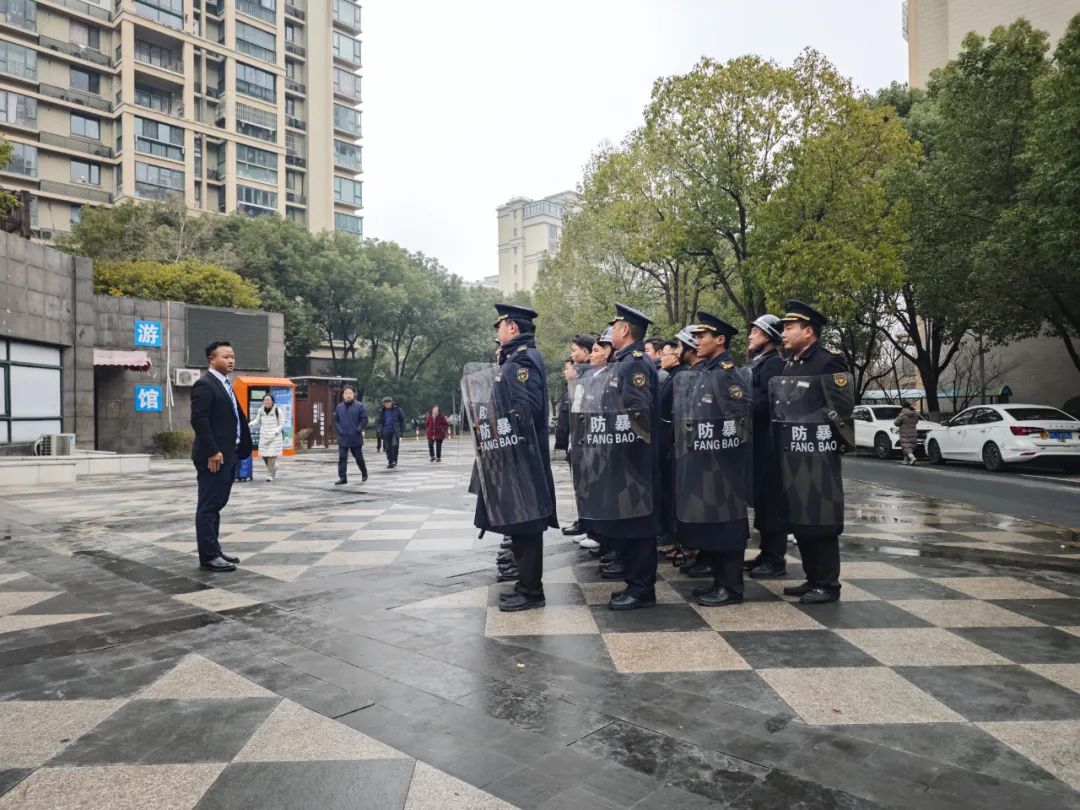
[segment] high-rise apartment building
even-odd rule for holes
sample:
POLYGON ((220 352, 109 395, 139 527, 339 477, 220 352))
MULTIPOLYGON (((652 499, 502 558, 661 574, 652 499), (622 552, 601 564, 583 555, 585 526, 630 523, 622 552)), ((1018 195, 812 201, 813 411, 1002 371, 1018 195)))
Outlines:
POLYGON ((109 205, 128 198, 160 200, 180 195, 192 212, 242 212, 251 217, 278 213, 317 231, 328 228, 362 236, 361 127, 361 76, 361 6, 347 0, 108 0, 108 7, 78 0, 0 0, 0 133, 15 145, 14 159, 0 171, 0 185, 11 190, 28 189, 33 196, 31 215, 36 235, 47 239, 69 230, 84 205, 109 205))
POLYGON ((943 66, 959 53, 964 37, 972 31, 985 36, 996 26, 1009 24, 1024 16, 1035 28, 1048 32, 1052 44, 1059 39, 1070 19, 1080 12, 1080 0, 905 0, 903 14, 904 32, 908 43, 909 59, 909 84, 913 87, 925 87, 931 71, 943 66))
POLYGON ((544 256, 556 254, 567 207, 576 204, 579 195, 569 190, 538 200, 520 197, 512 199, 497 209, 498 221, 498 286, 504 294, 522 291, 530 292, 535 286, 544 256))

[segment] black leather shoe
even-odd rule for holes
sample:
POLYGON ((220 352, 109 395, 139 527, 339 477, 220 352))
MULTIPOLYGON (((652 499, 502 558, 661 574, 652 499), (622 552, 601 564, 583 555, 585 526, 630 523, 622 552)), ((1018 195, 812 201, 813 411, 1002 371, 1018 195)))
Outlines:
POLYGON ((519 579, 519 570, 515 567, 511 569, 500 569, 497 578, 497 582, 513 581, 519 579))
POLYGON ((517 590, 517 585, 513 590, 505 592, 501 592, 499 595, 499 600, 504 601, 517 595, 521 594, 521 592, 517 590))
POLYGON ((569 536, 581 535, 586 533, 586 530, 581 527, 579 521, 574 521, 571 525, 562 529, 562 534, 569 536))
POLYGON ((780 578, 786 576, 786 566, 770 562, 762 562, 749 570, 748 575, 754 579, 761 579, 780 578))
POLYGON ((601 571, 601 578, 607 580, 624 580, 626 577, 627 571, 624 565, 610 565, 602 568, 601 571))
POLYGON ((519 593, 515 593, 508 598, 500 602, 499 610, 503 612, 514 612, 544 607, 546 603, 543 596, 530 596, 519 593))
POLYGON ((703 606, 718 607, 743 603, 743 595, 722 587, 712 592, 698 596, 698 604, 703 606))
POLYGON ((235 565, 240 562, 240 558, 235 556, 226 554, 222 551, 219 556, 226 561, 235 565))
POLYGON ((335 486, 344 485, 348 484, 347 479, 341 478, 342 479, 338 479, 335 483, 335 486))
POLYGON ((749 560, 744 561, 743 567, 744 571, 749 571, 758 566, 762 562, 762 558, 759 556, 749 560))
POLYGON ((507 550, 498 552, 497 557, 497 562, 502 563, 506 563, 514 560, 514 557, 512 551, 507 550))
POLYGON ((512 545, 512 540, 508 537, 504 536, 504 537, 500 544, 500 549, 511 549, 512 545))
POLYGON ((232 563, 227 561, 220 556, 212 560, 200 563, 200 567, 206 570, 218 572, 230 572, 236 570, 236 566, 232 563))
POLYGON ((811 590, 812 587, 809 582, 805 582, 797 586, 790 586, 784 587, 783 592, 784 596, 802 596, 811 590))
POLYGON ((605 565, 607 565, 615 562, 617 556, 615 551, 609 551, 600 555, 600 562, 605 565))
POLYGON ((818 604, 822 604, 839 601, 840 595, 839 591, 823 588, 815 587, 810 589, 800 597, 800 603, 809 605, 818 604))
POLYGON ((713 576, 714 572, 713 565, 706 563, 694 566, 685 572, 690 578, 704 578, 713 576))
POLYGON ((698 597, 713 593, 718 590, 718 586, 714 583, 710 583, 710 584, 693 588, 691 592, 693 597, 698 597))
POLYGON ((679 572, 684 574, 688 574, 690 570, 697 565, 696 555, 695 557, 688 557, 686 563, 678 567, 679 572))
POLYGON ((631 610, 656 606, 656 599, 640 599, 624 592, 612 597, 608 604, 609 609, 614 610, 631 610))
POLYGON ((369 477, 367 473, 363 473, 362 476, 362 483, 363 483, 367 482, 369 477))

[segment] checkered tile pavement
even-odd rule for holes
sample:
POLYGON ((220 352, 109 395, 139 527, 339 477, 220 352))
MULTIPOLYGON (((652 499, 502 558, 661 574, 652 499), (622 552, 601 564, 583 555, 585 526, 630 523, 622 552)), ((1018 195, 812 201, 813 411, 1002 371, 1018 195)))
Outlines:
POLYGON ((28 573, 0 563, 0 636, 12 633, 97 618, 106 615, 90 604, 74 597, 54 585, 28 573))
POLYGON ((19 782, 0 797, 0 809, 40 810, 132 807, 164 809, 263 807, 374 808, 403 807, 407 810, 424 810, 453 807, 511 810, 511 805, 349 727, 300 706, 199 655, 188 655, 163 667, 140 670, 126 680, 127 689, 111 697, 61 700, 37 699, 32 690, 22 698, 0 702, 0 775, 18 774, 19 782))

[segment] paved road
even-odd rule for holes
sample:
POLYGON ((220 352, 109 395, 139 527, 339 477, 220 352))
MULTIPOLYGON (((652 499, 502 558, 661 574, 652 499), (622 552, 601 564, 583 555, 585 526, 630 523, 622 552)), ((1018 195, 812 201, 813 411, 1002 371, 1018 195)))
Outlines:
POLYGON ((1080 531, 1080 476, 1059 474, 1051 471, 1026 470, 993 474, 975 466, 960 465, 930 466, 924 460, 914 467, 903 466, 897 461, 883 461, 860 454, 844 457, 845 476, 926 495, 965 503, 994 512, 1048 522, 1080 531))

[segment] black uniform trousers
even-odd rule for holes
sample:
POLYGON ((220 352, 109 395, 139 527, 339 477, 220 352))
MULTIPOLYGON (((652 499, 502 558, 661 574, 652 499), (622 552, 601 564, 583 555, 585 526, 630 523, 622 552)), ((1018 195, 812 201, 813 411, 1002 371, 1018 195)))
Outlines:
POLYGON ((363 454, 363 449, 361 445, 350 447, 344 447, 339 445, 338 472, 339 479, 343 480, 347 479, 348 456, 351 453, 364 477, 368 476, 365 460, 363 454))
POLYGON ((543 596, 542 576, 543 572, 543 533, 536 533, 511 535, 512 550, 518 570, 518 581, 515 590, 528 596, 543 596))
POLYGON ((220 512, 228 504, 235 475, 235 463, 223 463, 216 473, 211 472, 204 463, 200 465, 196 463, 198 495, 195 523, 196 537, 200 562, 204 563, 215 559, 221 555, 221 548, 219 542, 220 512))
POLYGON ((427 439, 428 444, 429 454, 432 459, 441 459, 442 447, 444 439, 427 439))
POLYGON ((655 585, 657 578, 658 555, 655 535, 644 538, 622 539, 609 538, 609 544, 617 553, 617 558, 626 568, 625 581, 627 585, 626 593, 638 599, 655 600, 655 585))
POLYGON ((801 553, 803 567, 810 585, 832 591, 839 591, 841 586, 839 581, 840 571, 839 532, 827 535, 817 534, 806 535, 796 532, 795 536, 801 553))
POLYGON ((400 436, 396 434, 391 434, 383 436, 383 444, 386 454, 388 464, 396 465, 398 461, 398 456, 400 445, 400 436))
POLYGON ((784 567, 787 548, 787 533, 782 530, 759 530, 760 540, 760 552, 759 556, 761 562, 770 562, 784 567))
POLYGON ((740 551, 729 552, 709 551, 699 551, 699 562, 707 561, 713 568, 714 585, 722 587, 733 593, 741 595, 744 590, 743 569, 744 553, 740 551))

